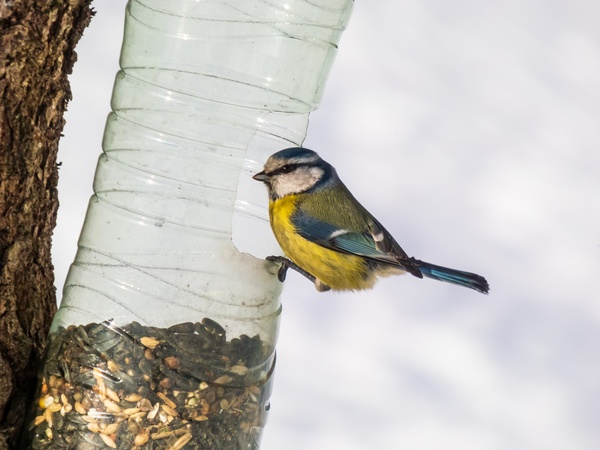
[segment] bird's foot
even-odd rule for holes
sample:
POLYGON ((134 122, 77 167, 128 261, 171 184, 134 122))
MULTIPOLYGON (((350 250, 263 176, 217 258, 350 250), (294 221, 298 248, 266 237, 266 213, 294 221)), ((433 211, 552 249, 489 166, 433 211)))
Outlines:
POLYGON ((317 280, 314 276, 297 265, 290 260, 284 257, 280 256, 269 256, 265 259, 271 262, 281 264, 277 274, 279 282, 284 282, 287 274, 287 270, 291 268, 305 277, 314 283, 317 280))
POLYGON ((277 276, 279 281, 284 282, 286 278, 287 271, 293 263, 285 257, 279 256, 269 256, 265 258, 267 261, 272 262, 276 264, 280 264, 279 271, 278 269, 277 276))
POLYGON ((269 256, 265 259, 271 262, 281 264, 277 274, 278 279, 281 283, 285 281, 288 269, 292 269, 294 270, 315 284, 316 288, 321 292, 329 290, 329 286, 324 284, 314 276, 297 265, 290 260, 284 257, 280 256, 269 256))

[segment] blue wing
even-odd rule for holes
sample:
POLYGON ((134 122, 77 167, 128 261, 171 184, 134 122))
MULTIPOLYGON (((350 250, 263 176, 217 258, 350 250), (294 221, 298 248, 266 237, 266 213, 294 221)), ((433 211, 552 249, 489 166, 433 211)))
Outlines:
POLYGON ((360 256, 376 262, 398 266, 418 277, 422 277, 421 273, 408 256, 400 247, 389 233, 373 218, 368 225, 368 229, 364 232, 360 232, 344 229, 327 222, 322 221, 298 210, 292 217, 292 221, 297 231, 303 238, 329 249, 344 253, 360 256))

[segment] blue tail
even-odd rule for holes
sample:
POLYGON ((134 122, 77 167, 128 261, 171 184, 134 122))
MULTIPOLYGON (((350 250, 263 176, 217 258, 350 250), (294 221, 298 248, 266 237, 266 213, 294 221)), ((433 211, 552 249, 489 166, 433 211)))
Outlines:
POLYGON ((439 266, 415 259, 411 258, 412 262, 416 265, 423 276, 437 280, 455 284, 473 289, 485 294, 489 293, 489 285, 485 278, 477 274, 466 272, 439 266))

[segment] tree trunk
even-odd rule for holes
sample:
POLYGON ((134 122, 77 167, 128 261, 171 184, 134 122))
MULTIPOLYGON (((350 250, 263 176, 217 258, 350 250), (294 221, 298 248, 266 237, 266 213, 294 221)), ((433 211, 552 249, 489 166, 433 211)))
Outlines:
POLYGON ((76 59, 74 48, 93 15, 89 0, 28 1, 24 0, 0 0, 0 449, 15 448, 33 388, 52 316, 56 309, 53 269, 50 251, 58 204, 57 191, 58 169, 56 159, 59 139, 64 123, 63 114, 71 94, 67 78, 76 59))

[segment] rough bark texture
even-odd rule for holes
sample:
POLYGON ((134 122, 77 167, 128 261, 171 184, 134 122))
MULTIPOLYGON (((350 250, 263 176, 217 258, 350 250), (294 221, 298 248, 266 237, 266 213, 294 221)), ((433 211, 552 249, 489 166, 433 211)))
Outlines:
POLYGON ((32 390, 35 386, 37 371, 51 319, 56 307, 53 270, 50 251, 58 204, 57 191, 58 169, 56 161, 59 137, 64 125, 63 114, 71 94, 67 78, 76 59, 74 48, 93 13, 90 7, 91 0, 60 0, 48 1, 0 0, 0 449, 15 448, 32 390))

